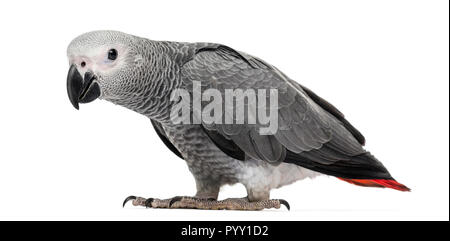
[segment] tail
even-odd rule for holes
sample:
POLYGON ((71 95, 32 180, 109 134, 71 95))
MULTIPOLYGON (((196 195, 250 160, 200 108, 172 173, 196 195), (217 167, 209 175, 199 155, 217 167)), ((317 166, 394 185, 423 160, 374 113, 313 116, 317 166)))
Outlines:
POLYGON ((355 185, 369 187, 379 187, 383 188, 385 187, 390 188, 401 191, 410 191, 410 189, 404 185, 392 179, 393 180, 383 179, 353 179, 339 178, 339 179, 355 185))

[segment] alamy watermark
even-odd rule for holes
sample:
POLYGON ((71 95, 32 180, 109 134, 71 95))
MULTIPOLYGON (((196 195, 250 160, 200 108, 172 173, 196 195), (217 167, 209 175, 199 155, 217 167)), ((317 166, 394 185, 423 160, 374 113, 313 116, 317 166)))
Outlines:
POLYGON ((193 81, 192 90, 192 97, 188 90, 182 89, 177 89, 171 92, 170 100, 175 102, 171 109, 170 117, 173 124, 199 124, 203 123, 207 125, 220 124, 242 124, 257 125, 259 128, 259 134, 264 135, 270 135, 275 134, 278 128, 278 89, 225 89, 223 93, 217 89, 210 88, 203 91, 202 90, 200 81, 193 81))

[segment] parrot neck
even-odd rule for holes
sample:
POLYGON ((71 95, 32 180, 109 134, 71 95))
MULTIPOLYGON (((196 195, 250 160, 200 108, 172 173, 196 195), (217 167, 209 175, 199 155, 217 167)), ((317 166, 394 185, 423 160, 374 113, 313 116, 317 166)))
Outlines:
POLYGON ((156 97, 136 96, 132 98, 127 98, 126 100, 122 99, 113 99, 115 100, 109 99, 108 101, 126 108, 136 112, 145 116, 153 120, 155 120, 161 123, 170 123, 170 112, 172 107, 172 103, 170 100, 170 92, 166 95, 161 97, 156 97))
MULTIPOLYGON (((170 99, 172 91, 182 87, 182 83, 180 71, 184 63, 190 59, 195 52, 196 48, 195 44, 177 42, 159 41, 140 39, 140 41, 144 41, 141 45, 151 46, 151 52, 146 55, 152 57, 144 60, 147 72, 138 76, 145 76, 145 79, 136 80, 143 85, 135 92, 123 98, 115 99, 110 101, 144 115, 151 119, 155 120, 161 123, 171 123, 170 118, 170 114, 173 103, 170 99)), ((135 70, 138 72, 143 70, 135 70)))

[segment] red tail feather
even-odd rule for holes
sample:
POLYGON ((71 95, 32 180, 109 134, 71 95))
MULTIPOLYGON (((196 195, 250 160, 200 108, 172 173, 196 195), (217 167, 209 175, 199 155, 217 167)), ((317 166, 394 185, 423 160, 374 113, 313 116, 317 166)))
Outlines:
POLYGON ((404 185, 395 181, 396 180, 378 179, 354 179, 338 178, 349 183, 361 186, 374 187, 380 187, 384 188, 385 187, 395 189, 401 191, 410 191, 410 189, 404 185))

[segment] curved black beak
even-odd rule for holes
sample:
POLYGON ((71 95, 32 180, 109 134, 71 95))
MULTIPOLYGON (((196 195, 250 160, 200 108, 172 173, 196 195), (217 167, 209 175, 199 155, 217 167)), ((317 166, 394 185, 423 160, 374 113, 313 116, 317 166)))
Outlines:
POLYGON ((78 71, 75 65, 71 65, 68 73, 67 80, 67 91, 69 99, 74 107, 78 110, 79 108, 79 103, 88 103, 93 101, 100 96, 100 88, 98 84, 94 81, 96 77, 89 71, 85 73, 84 80, 78 71))

